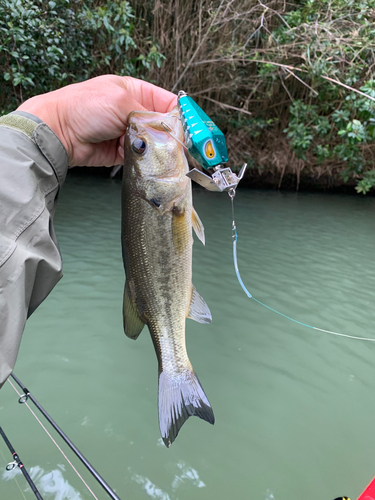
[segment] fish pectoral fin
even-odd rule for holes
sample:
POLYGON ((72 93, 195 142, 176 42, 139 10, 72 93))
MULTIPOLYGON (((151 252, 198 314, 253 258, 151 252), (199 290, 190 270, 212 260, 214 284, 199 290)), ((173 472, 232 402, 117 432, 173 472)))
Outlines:
POLYGON ((125 334, 130 338, 136 340, 144 327, 144 323, 140 317, 135 304, 134 303, 128 281, 126 281, 125 286, 124 296, 123 311, 123 321, 125 334))
POLYGON ((193 207, 192 212, 192 226, 196 235, 201 242, 205 245, 205 238, 204 227, 197 213, 193 207))
POLYGON ((186 218, 186 213, 184 209, 182 210, 175 206, 172 210, 172 232, 174 247, 175 251, 177 255, 181 255, 189 244, 192 242, 191 232, 189 232, 190 228, 187 223, 186 218))
POLYGON ((212 322, 212 318, 210 310, 203 298, 192 284, 192 294, 190 306, 189 311, 187 317, 196 321, 200 323, 207 324, 212 322))

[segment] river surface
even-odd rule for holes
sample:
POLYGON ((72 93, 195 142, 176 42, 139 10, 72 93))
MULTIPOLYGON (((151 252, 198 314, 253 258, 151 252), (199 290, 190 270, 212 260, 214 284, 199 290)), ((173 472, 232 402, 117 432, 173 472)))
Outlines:
MULTIPOLYGON (((189 356, 215 412, 216 421, 214 427, 197 418, 188 419, 170 450, 160 440, 157 407, 157 361, 147 327, 136 342, 124 336, 122 324, 122 300, 124 281, 120 239, 120 181, 71 174, 61 193, 54 222, 64 261, 64 277, 27 323, 15 372, 122 500, 227 500, 331 500, 344 494, 355 500, 375 474, 375 343, 344 338, 309 329, 272 312, 246 296, 238 282, 233 268, 230 201, 227 195, 194 189, 194 204, 204 224, 207 238, 205 248, 196 238, 193 251, 193 283, 211 308, 213 323, 205 326, 187 319, 187 344, 189 356)), ((375 337, 375 265, 375 199, 358 196, 251 191, 239 190, 234 202, 238 232, 238 262, 243 281, 255 298, 288 316, 318 328, 361 337, 375 337)), ((80 500, 93 498, 25 405, 17 404, 18 397, 8 382, 0 393, 0 423, 46 500, 80 500)), ((0 499, 13 500, 35 498, 19 470, 6 473, 5 466, 12 457, 0 438, 0 499)), ((99 499, 110 498, 50 428, 51 434, 99 499)))

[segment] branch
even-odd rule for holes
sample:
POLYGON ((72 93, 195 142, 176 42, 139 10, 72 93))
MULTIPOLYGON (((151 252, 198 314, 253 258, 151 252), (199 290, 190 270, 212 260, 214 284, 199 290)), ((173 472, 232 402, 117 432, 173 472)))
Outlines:
POLYGON ((319 95, 319 93, 311 87, 294 73, 288 68, 285 68, 285 69, 288 73, 294 77, 304 85, 317 96, 319 95))
MULTIPOLYGON (((322 75, 317 75, 324 79, 331 82, 341 86, 345 88, 371 100, 375 102, 375 98, 368 95, 361 91, 347 85, 343 83, 338 80, 322 75)), ((277 63, 271 61, 259 60, 255 60, 252 62, 258 63, 262 63, 269 64, 284 68, 287 70, 291 70, 298 71, 305 73, 308 73, 308 71, 288 65, 277 63)))
POLYGON ((211 22, 211 23, 206 32, 197 48, 189 61, 184 70, 176 82, 171 90, 173 92, 174 92, 177 86, 186 73, 201 47, 205 41, 208 35, 213 24, 217 17, 222 6, 225 0, 221 0, 221 2, 218 9, 211 22))
MULTIPOLYGON (((201 98, 211 101, 221 106, 222 107, 232 109, 252 116, 252 113, 245 110, 241 108, 236 107, 231 105, 226 104, 213 99, 205 96, 201 96, 201 98)), ((191 96, 194 96, 196 94, 191 94, 191 96)))

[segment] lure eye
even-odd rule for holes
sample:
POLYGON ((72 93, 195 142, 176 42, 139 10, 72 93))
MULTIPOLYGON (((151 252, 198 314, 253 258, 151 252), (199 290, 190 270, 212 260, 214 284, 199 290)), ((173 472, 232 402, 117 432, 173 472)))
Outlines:
POLYGON ((205 145, 205 153, 207 158, 211 159, 215 157, 215 151, 211 142, 212 141, 207 141, 207 142, 205 145))
POLYGON ((145 152, 146 148, 146 142, 141 138, 136 138, 133 142, 131 147, 134 152, 140 155, 141 155, 145 152))

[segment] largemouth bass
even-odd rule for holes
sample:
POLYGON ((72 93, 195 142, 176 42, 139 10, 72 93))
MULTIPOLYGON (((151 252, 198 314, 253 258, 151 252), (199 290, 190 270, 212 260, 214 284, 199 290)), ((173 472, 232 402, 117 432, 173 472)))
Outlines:
POLYGON ((184 134, 176 107, 170 114, 150 112, 132 112, 129 117, 129 125, 125 137, 124 154, 125 160, 122 193, 122 244, 126 278, 123 309, 125 334, 129 337, 136 340, 146 323, 150 332, 158 360, 159 374, 159 425, 163 441, 168 448, 176 437, 183 423, 191 416, 195 415, 213 424, 214 416, 209 402, 188 358, 185 342, 185 319, 188 317, 202 323, 211 323, 211 316, 208 306, 192 284, 192 226, 200 240, 204 243, 204 231, 201 221, 192 206, 191 180, 186 175, 189 169, 182 145, 175 138, 184 141, 184 134))

